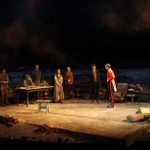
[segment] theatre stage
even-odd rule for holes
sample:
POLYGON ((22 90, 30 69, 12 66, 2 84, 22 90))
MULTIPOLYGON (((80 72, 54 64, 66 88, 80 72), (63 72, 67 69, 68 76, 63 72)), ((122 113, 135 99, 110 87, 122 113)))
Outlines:
POLYGON ((19 139, 22 137, 27 137, 31 140, 38 141, 36 140, 43 141, 53 142, 57 142, 60 138, 62 142, 65 141, 69 143, 96 143, 101 142, 119 145, 125 145, 125 146, 133 144, 135 141, 142 140, 148 131, 150 134, 150 124, 145 122, 131 123, 126 120, 127 115, 134 115, 141 105, 146 107, 149 105, 146 103, 117 103, 114 108, 108 108, 106 107, 108 103, 105 101, 98 103, 93 103, 89 100, 69 100, 62 103, 49 103, 50 113, 46 113, 44 109, 38 114, 38 104, 36 103, 30 104, 28 108, 23 104, 16 105, 16 104, 4 107, 0 107, 0 115, 7 115, 16 118, 21 122, 11 127, 8 127, 3 124, 0 124, 0 137, 15 139, 19 139), (38 132, 34 131, 43 126, 47 127, 44 131, 38 132), (49 130, 49 131, 46 129, 53 129, 53 133, 49 130))

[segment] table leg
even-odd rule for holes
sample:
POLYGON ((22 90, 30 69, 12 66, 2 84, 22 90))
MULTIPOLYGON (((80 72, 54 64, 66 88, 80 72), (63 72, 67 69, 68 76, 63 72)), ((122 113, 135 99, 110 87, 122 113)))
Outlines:
POLYGON ((41 112, 41 103, 39 103, 38 106, 38 112, 41 112))
POLYGON ((19 104, 19 93, 20 92, 16 91, 16 100, 18 106, 19 104))
POLYGON ((37 99, 39 99, 39 95, 40 95, 38 90, 37 95, 37 99))
POLYGON ((27 92, 26 95, 26 107, 28 107, 29 101, 29 92, 27 92))
POLYGON ((46 112, 49 113, 49 102, 47 102, 46 105, 46 112))
POLYGON ((134 101, 134 97, 131 97, 132 104, 134 101))

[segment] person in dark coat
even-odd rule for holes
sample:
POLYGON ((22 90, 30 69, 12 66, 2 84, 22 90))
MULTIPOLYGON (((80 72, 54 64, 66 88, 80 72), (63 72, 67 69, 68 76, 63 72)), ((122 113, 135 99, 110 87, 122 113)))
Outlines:
POLYGON ((92 64, 91 67, 90 82, 91 80, 91 98, 93 103, 96 99, 97 103, 98 103, 100 99, 99 95, 100 85, 100 73, 98 69, 97 71, 96 64, 92 64))
POLYGON ((36 86, 39 86, 41 81, 41 72, 39 68, 39 65, 37 63, 35 66, 34 72, 33 70, 32 77, 33 81, 36 86))

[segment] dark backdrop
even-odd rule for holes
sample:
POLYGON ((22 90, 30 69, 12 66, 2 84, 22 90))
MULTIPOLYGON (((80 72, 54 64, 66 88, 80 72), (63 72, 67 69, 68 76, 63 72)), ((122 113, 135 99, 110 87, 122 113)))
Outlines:
POLYGON ((30 65, 37 63, 50 66, 57 65, 86 66, 95 63, 103 67, 106 62, 110 62, 114 67, 150 67, 148 53, 150 46, 149 42, 150 38, 150 2, 146 0, 70 0, 3 0, 0 3, 0 66, 13 66, 30 65))

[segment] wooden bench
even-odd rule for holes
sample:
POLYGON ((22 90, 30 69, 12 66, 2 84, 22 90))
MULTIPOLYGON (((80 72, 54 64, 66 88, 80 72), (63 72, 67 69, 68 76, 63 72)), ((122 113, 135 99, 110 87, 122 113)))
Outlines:
POLYGON ((41 109, 46 109, 46 112, 49 112, 49 106, 50 100, 39 100, 35 101, 38 103, 38 112, 41 112, 41 109))

